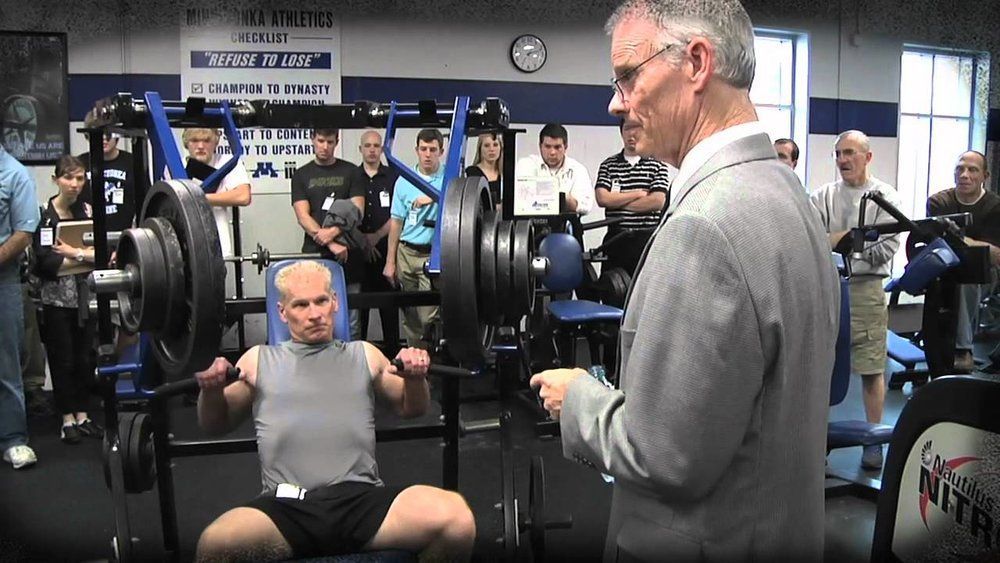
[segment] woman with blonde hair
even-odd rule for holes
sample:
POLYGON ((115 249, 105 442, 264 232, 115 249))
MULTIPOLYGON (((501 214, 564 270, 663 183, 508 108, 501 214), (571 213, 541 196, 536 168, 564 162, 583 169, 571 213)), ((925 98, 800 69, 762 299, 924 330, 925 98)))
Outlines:
POLYGON ((473 164, 465 169, 466 177, 485 177, 488 183, 491 196, 495 205, 499 206, 501 202, 502 159, 503 149, 502 136, 495 132, 479 134, 476 154, 473 164))

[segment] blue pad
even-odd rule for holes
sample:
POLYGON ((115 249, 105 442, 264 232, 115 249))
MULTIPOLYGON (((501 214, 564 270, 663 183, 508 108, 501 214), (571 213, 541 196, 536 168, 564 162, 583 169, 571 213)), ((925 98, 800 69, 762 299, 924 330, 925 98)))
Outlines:
POLYGON ((548 304, 548 311, 560 323, 578 324, 595 323, 615 323, 620 322, 624 310, 599 303, 582 300, 564 300, 562 301, 553 301, 548 304))
POLYGON ((908 262, 902 276, 889 282, 885 288, 885 292, 890 292, 898 288, 912 295, 922 295, 929 284, 949 270, 958 266, 960 262, 959 258, 947 243, 942 238, 936 238, 908 262))
MULTIPOLYGON (((291 339, 287 324, 281 320, 278 310, 278 304, 280 296, 274 282, 278 272, 285 267, 297 262, 297 260, 285 260, 271 264, 266 270, 265 287, 267 323, 267 341, 271 346, 291 339)), ((337 262, 330 260, 315 260, 330 270, 332 281, 331 285, 337 297, 338 309, 334 314, 334 338, 344 341, 350 341, 351 337, 349 317, 347 303, 347 291, 342 267, 337 262)))
POLYGON ((871 423, 863 421, 840 421, 828 423, 827 442, 827 450, 849 447, 877 445, 888 443, 891 439, 893 431, 893 426, 871 423))
POLYGON ((926 362, 926 357, 925 352, 911 342, 890 330, 887 333, 887 352, 890 358, 898 362, 908 369, 912 369, 917 363, 926 362))
POLYGON ((579 287, 583 279, 582 250, 579 243, 572 235, 565 233, 549 233, 541 242, 539 248, 539 255, 548 259, 549 263, 548 272, 542 280, 545 288, 558 293, 571 291, 579 287))

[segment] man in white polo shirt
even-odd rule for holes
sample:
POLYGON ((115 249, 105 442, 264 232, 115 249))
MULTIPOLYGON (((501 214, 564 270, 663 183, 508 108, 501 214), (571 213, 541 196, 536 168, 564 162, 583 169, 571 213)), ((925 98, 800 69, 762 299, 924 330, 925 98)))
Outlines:
POLYGON ((594 188, 587 170, 580 162, 566 155, 568 147, 568 133, 562 125, 551 123, 545 125, 539 135, 539 155, 532 154, 519 160, 516 165, 515 174, 517 178, 536 177, 550 177, 554 179, 558 191, 565 194, 566 210, 576 213, 581 216, 585 215, 593 208, 595 199, 594 188))

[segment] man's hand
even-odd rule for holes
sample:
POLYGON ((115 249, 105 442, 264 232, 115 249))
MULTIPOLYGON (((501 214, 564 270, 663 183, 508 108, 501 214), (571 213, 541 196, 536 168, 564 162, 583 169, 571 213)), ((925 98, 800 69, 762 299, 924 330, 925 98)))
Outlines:
POLYGON ((426 379, 430 362, 429 354, 424 350, 417 348, 405 348, 400 350, 395 358, 403 363, 403 369, 399 370, 391 363, 387 366, 386 371, 392 375, 396 375, 405 379, 421 381, 426 379))
POLYGON ((414 200, 413 204, 413 208, 418 209, 433 203, 433 201, 430 197, 426 196, 421 196, 414 200))
POLYGON ((336 237, 340 235, 340 229, 337 227, 320 228, 313 236, 313 240, 319 245, 326 246, 332 242, 336 237))
POLYGON ((392 287, 398 287, 398 283, 396 275, 396 264, 387 261, 383 271, 383 275, 392 287))
POLYGON ((530 381, 531 387, 537 389, 540 397, 543 401, 543 406, 554 420, 560 419, 563 401, 568 385, 580 376, 588 376, 587 372, 579 368, 573 369, 559 369, 547 370, 534 375, 530 381))
POLYGON ((335 242, 331 242, 326 245, 328 250, 335 256, 336 260, 342 264, 346 263, 348 259, 348 247, 339 243, 335 242))
MULTIPOLYGON (((211 365, 206 370, 195 373, 195 377, 199 384, 200 389, 205 392, 220 391, 227 386, 227 371, 233 367, 229 361, 222 357, 217 357, 211 365)), ((240 379, 244 377, 241 372, 240 379)))
POLYGON ((364 235, 366 240, 369 247, 375 247, 381 240, 382 238, 377 231, 373 233, 367 233, 364 235))

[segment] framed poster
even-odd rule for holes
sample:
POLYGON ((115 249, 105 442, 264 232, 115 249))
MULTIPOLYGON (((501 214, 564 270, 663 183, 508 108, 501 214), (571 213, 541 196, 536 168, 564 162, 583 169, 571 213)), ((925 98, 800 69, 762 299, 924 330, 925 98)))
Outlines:
POLYGON ((13 156, 25 164, 51 164, 69 150, 69 129, 66 34, 62 33, 40 33, 0 31, 0 144, 13 156))

